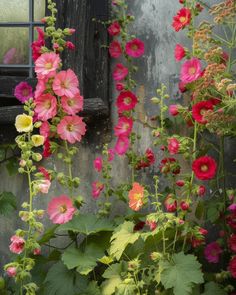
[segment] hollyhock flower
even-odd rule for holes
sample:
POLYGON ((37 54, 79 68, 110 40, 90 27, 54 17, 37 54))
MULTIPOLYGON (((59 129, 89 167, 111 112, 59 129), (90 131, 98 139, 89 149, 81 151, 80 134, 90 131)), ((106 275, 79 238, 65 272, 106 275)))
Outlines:
POLYGON ((94 169, 98 172, 100 172, 102 170, 103 162, 101 157, 97 157, 94 161, 93 163, 94 167, 94 169))
POLYGON ((8 267, 6 270, 7 275, 10 277, 15 277, 17 274, 17 268, 15 267, 8 267))
POLYGON ((208 180, 214 178, 217 169, 217 165, 216 161, 212 158, 208 156, 202 156, 194 161, 192 165, 192 169, 196 177, 201 180, 208 180))
POLYGON ((236 213, 233 213, 231 214, 226 217, 226 221, 229 226, 234 230, 236 230, 236 213))
POLYGON ((185 50, 183 46, 179 44, 177 44, 175 48, 175 59, 176 61, 180 61, 184 58, 186 54, 185 50))
POLYGON ((223 252, 220 246, 217 242, 212 242, 205 247, 204 252, 205 257, 209 263, 218 263, 220 258, 220 254, 223 252))
POLYGON ((46 94, 44 94, 35 99, 35 103, 36 107, 35 108, 35 112, 37 113, 38 117, 39 120, 46 121, 49 119, 53 118, 57 113, 57 98, 49 93, 46 94))
POLYGON ((180 92, 183 93, 187 91, 186 84, 187 83, 185 83, 181 81, 180 81, 178 85, 179 89, 180 92))
POLYGON ((83 110, 83 105, 84 99, 83 101, 83 96, 81 96, 79 92, 76 94, 71 98, 65 96, 61 97, 61 104, 63 109, 67 114, 72 115, 77 115, 75 114, 83 110))
POLYGON ((228 208, 228 210, 232 212, 232 213, 236 213, 236 203, 231 204, 228 208))
POLYGON ((144 159, 143 159, 137 164, 136 169, 138 170, 142 168, 150 167, 151 165, 155 163, 155 156, 151 148, 147 148, 145 152, 144 159))
POLYGON ((51 156, 52 152, 51 154, 51 149, 49 148, 51 148, 49 139, 46 139, 44 143, 44 147, 43 152, 42 154, 43 158, 47 158, 51 156))
POLYGON ((52 87, 54 92, 59 96, 61 97, 64 96, 71 98, 72 98, 79 92, 78 85, 79 87, 79 82, 77 77, 74 72, 70 69, 66 70, 68 71, 61 71, 55 76, 52 87))
POLYGON ((204 7, 199 3, 196 3, 195 9, 196 8, 199 12, 203 11, 204 7))
POLYGON ((199 232, 202 236, 206 236, 208 233, 208 231, 207 230, 203 228, 199 228, 199 232))
POLYGON ((38 171, 43 175, 46 180, 51 180, 51 177, 48 171, 46 171, 48 170, 43 167, 41 165, 39 168, 38 166, 38 171))
POLYGON ((198 187, 198 188, 197 192, 198 196, 202 197, 206 192, 206 190, 205 186, 201 185, 198 187))
POLYGON ((92 183, 92 195, 94 199, 97 199, 100 195, 104 188, 104 184, 103 184, 100 182, 96 181, 92 183))
POLYGON ((168 212, 176 212, 177 208, 177 201, 174 199, 173 199, 171 195, 169 197, 168 195, 164 203, 165 207, 168 212))
POLYGON ((42 79, 54 77, 61 61, 59 55, 53 52, 49 52, 51 53, 43 53, 35 62, 35 72, 37 73, 37 77, 40 79, 42 79))
POLYGON ((65 116, 60 122, 57 126, 57 132, 61 139, 66 140, 70 143, 72 144, 78 141, 80 142, 83 135, 85 135, 86 129, 86 125, 83 121, 81 117, 77 116, 65 116))
POLYGON ((32 55, 34 62, 41 56, 41 47, 45 46, 45 42, 44 38, 45 36, 44 31, 40 28, 37 27, 36 29, 38 33, 38 39, 33 42, 32 42, 31 46, 32 50, 32 55))
POLYGON ((179 113, 179 109, 178 111, 179 107, 178 105, 170 105, 169 107, 169 111, 170 115, 175 116, 177 116, 179 113))
POLYGON ((22 115, 17 115, 17 116, 15 120, 15 126, 18 132, 28 132, 32 131, 33 127, 33 119, 32 117, 25 114, 20 114, 22 115))
POLYGON ((60 46, 59 45, 58 43, 54 43, 53 45, 53 49, 58 50, 60 46))
POLYGON ((175 30, 177 32, 184 28, 188 25, 190 24, 191 18, 191 10, 187 8, 183 8, 179 10, 176 16, 173 17, 173 21, 172 26, 175 30))
POLYGON ((175 174, 179 174, 180 172, 180 167, 176 160, 177 159, 171 158, 165 158, 163 159, 162 159, 160 167, 161 172, 166 174, 167 173, 171 172, 171 173, 175 174))
POLYGON ((40 135, 32 135, 31 139, 33 143, 34 146, 37 147, 38 147, 44 144, 45 139, 44 136, 40 135))
POLYGON ((139 211, 143 205, 144 191, 144 187, 139 184, 140 183, 135 182, 133 185, 132 189, 130 190, 128 195, 129 199, 129 206, 132 210, 137 211, 139 211))
POLYGON ((232 252, 236 252, 236 234, 232 234, 230 237, 229 242, 229 247, 232 252))
POLYGON ((184 201, 181 201, 180 206, 180 207, 183 211, 187 211, 188 210, 190 206, 188 202, 184 201))
POLYGON ((54 198, 49 202, 47 211, 49 215, 51 221, 55 224, 62 224, 66 223, 72 219, 74 214, 76 210, 73 206, 73 204, 71 200, 68 196, 64 195, 63 195, 54 198))
POLYGON ((108 161, 110 162, 114 160, 115 154, 114 150, 112 149, 108 149, 108 161))
POLYGON ((119 23, 117 22, 113 22, 108 28, 108 32, 110 36, 115 36, 120 34, 121 28, 119 23))
POLYGON ((183 180, 177 180, 176 183, 177 186, 182 187, 185 185, 185 181, 183 180))
POLYGON ((124 84, 122 83, 117 83, 116 86, 116 90, 119 91, 123 91, 124 89, 124 84))
POLYGON ((50 123, 49 125, 48 121, 44 121, 40 127, 39 131, 40 135, 42 135, 46 140, 50 135, 50 123))
POLYGON ((128 42, 127 43, 125 47, 126 54, 134 58, 137 58, 143 55, 145 50, 144 44, 140 39, 136 38, 128 42))
POLYGON ((12 236, 10 240, 11 240, 11 244, 10 244, 9 248, 11 252, 16 254, 20 254, 24 251, 25 241, 23 238, 16 235, 12 236))
POLYGON ((74 50, 75 48, 75 46, 72 42, 68 41, 67 41, 65 45, 65 47, 71 50, 74 50))
POLYGON ((37 256, 41 254, 41 249, 40 248, 35 248, 37 249, 34 249, 33 253, 36 257, 37 256))
POLYGON ((133 125, 133 121, 132 118, 124 117, 120 117, 117 124, 114 128, 115 134, 115 136, 129 136, 132 130, 133 125))
POLYGON ((50 180, 44 179, 42 180, 40 180, 38 184, 38 188, 39 192, 44 193, 42 194, 47 194, 51 185, 51 184, 50 180))
POLYGON ((180 142, 175 138, 171 138, 169 139, 168 140, 168 150, 171 155, 177 154, 179 151, 180 146, 180 142))
POLYGON ((230 260, 229 265, 229 267, 228 268, 230 272, 232 277, 236 279, 236 256, 235 256, 230 260))
POLYGON ((120 43, 118 41, 114 41, 110 44, 109 48, 109 52, 111 56, 111 57, 115 58, 119 58, 122 53, 122 49, 120 43))
POLYGON ((120 81, 124 79, 128 74, 129 71, 127 67, 123 66, 120 62, 119 64, 116 64, 116 65, 113 72, 113 79, 116 81, 120 81))
POLYGON ((26 82, 20 82, 15 88, 14 95, 20 102, 24 103, 29 100, 29 99, 33 97, 33 90, 31 86, 26 82))
POLYGON ((196 58, 192 58, 191 60, 188 60, 183 63, 181 67, 181 69, 180 78, 183 83, 190 83, 197 80, 201 75, 202 71, 201 70, 201 65, 200 61, 196 58))
POLYGON ((114 148, 115 152, 119 155, 124 155, 127 151, 129 148, 130 142, 128 137, 123 136, 119 136, 117 140, 116 144, 114 148))
POLYGON ((209 101, 202 101, 197 103, 192 106, 192 116, 198 123, 202 124, 206 124, 207 122, 208 121, 204 118, 204 114, 208 111, 213 111, 213 104, 209 101))
POLYGON ((42 79, 38 80, 38 83, 37 83, 34 95, 35 98, 37 98, 43 94, 44 94, 44 92, 46 89, 46 84, 48 80, 46 79, 42 79))
POLYGON ((146 223, 149 227, 151 231, 154 231, 157 227, 157 223, 154 221, 147 220, 146 223))
POLYGON ((117 109, 118 107, 118 112, 121 113, 125 111, 129 111, 134 109, 138 101, 136 96, 135 95, 135 94, 130 91, 123 91, 125 92, 121 92, 117 99, 116 103, 117 109))

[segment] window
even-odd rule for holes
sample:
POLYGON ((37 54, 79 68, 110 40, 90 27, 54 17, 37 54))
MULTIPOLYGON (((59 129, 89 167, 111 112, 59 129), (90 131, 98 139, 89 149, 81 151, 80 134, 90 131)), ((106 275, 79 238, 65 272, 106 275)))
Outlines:
MULTIPOLYGON (((85 99, 85 115, 91 116, 96 115, 108 116, 108 83, 109 79, 108 72, 109 67, 107 51, 103 45, 108 45, 108 37, 105 26, 100 22, 108 19, 109 9, 109 0, 61 0, 57 2, 58 15, 57 26, 62 28, 67 27, 76 28, 76 33, 69 39, 76 45, 76 49, 73 51, 66 50, 63 55, 63 61, 66 68, 70 67, 75 71, 79 78, 80 82, 80 87, 85 99), (94 18, 99 21, 93 21, 94 18)), ((0 0, 0 24, 1 36, 4 41, 0 45, 0 124, 12 123, 18 113, 22 112, 22 107, 14 97, 14 88, 20 82, 25 80, 33 86, 37 83, 34 77, 32 54, 30 45, 36 36, 36 32, 35 28, 44 24, 39 21, 45 14, 45 9, 47 14, 47 9, 44 0, 0 0)))

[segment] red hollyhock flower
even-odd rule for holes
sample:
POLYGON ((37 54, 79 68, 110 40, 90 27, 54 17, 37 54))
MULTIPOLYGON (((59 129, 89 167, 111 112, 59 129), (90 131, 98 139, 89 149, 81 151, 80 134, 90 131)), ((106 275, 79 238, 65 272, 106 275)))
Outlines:
POLYGON ((137 58, 143 55, 145 49, 144 44, 141 40, 136 38, 137 39, 130 40, 132 41, 127 42, 125 49, 127 54, 128 55, 132 57, 137 58))
POLYGON ((214 178, 217 168, 217 164, 215 160, 211 157, 207 156, 202 156, 194 161, 192 165, 192 169, 195 174, 196 177, 201 180, 208 180, 214 178))
POLYGON ((138 170, 142 168, 150 167, 151 165, 155 163, 155 156, 153 152, 150 148, 148 148, 145 153, 144 158, 140 160, 140 162, 136 165, 136 169, 138 170))
POLYGON ((44 158, 47 158, 51 156, 52 154, 50 148, 50 143, 49 139, 46 139, 44 143, 44 147, 42 155, 44 158))
POLYGON ((113 79, 116 81, 120 81, 124 79, 128 74, 129 71, 128 68, 119 63, 119 64, 116 65, 113 72, 113 79))
POLYGON ((192 106, 192 115, 195 120, 199 123, 202 124, 206 124, 207 122, 208 121, 204 118, 204 114, 208 111, 213 111, 213 105, 211 101, 201 101, 192 106))
POLYGON ((185 57, 186 53, 185 50, 183 46, 179 44, 177 44, 175 48, 175 57, 176 61, 180 61, 181 60, 185 57))
POLYGON ((121 30, 120 24, 118 22, 114 22, 108 27, 108 31, 109 35, 114 36, 119 35, 121 30))
POLYGON ((186 26, 190 24, 191 18, 191 13, 190 9, 186 8, 183 8, 179 10, 176 16, 173 17, 173 21, 172 26, 175 30, 177 32, 184 28, 186 26))
POLYGON ((32 42, 31 46, 32 50, 32 56, 34 61, 36 61, 41 55, 41 47, 45 46, 45 38, 44 40, 45 35, 43 30, 39 28, 36 28, 36 29, 38 33, 38 39, 33 42, 32 42))
POLYGON ((183 180, 177 180, 176 183, 177 186, 182 187, 185 185, 185 181, 183 180))
POLYGON ((134 226, 133 231, 136 232, 134 231, 139 231, 143 229, 146 223, 144 221, 140 221, 134 226))
POLYGON ((129 111, 134 109, 138 101, 136 96, 135 95, 135 94, 130 91, 123 91, 125 92, 121 92, 117 99, 116 105, 118 109, 118 112, 121 113, 125 111, 129 111))
POLYGON ((233 229, 236 230, 236 213, 231 213, 233 214, 228 215, 226 219, 227 224, 233 229))
POLYGON ((51 176, 49 172, 47 171, 48 170, 43 167, 41 165, 39 168, 38 166, 38 171, 44 176, 45 180, 51 180, 51 176))
POLYGON ((232 250, 230 251, 236 252, 236 234, 232 234, 229 240, 229 248, 232 250))
POLYGON ((209 263, 218 263, 220 258, 220 254, 223 252, 220 246, 217 242, 212 242, 205 247, 204 251, 204 255, 206 259, 209 263))
POLYGON ((233 278, 236 278, 236 256, 234 256, 230 261, 229 266, 229 270, 233 278))
POLYGON ((110 44, 109 48, 109 52, 111 56, 111 57, 115 58, 119 58, 122 53, 122 49, 120 43, 118 41, 114 41, 110 44))
POLYGON ((166 173, 165 174, 170 172, 174 174, 179 174, 180 172, 180 167, 175 158, 164 158, 161 162, 160 169, 162 173, 166 173))
POLYGON ((205 186, 201 185, 198 187, 197 193, 198 195, 199 196, 201 197, 205 194, 206 190, 205 186))
POLYGON ((180 207, 183 211, 187 211, 188 210, 190 206, 188 202, 184 201, 181 201, 180 206, 180 207))
POLYGON ((176 200, 172 198, 172 195, 168 195, 164 203, 165 207, 168 212, 176 212, 177 208, 177 202, 176 200))

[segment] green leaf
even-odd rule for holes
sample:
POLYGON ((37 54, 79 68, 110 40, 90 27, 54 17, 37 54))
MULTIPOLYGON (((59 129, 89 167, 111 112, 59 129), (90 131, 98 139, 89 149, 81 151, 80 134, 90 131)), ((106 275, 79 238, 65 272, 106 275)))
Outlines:
POLYGON ((111 238, 111 243, 110 252, 111 256, 113 256, 118 260, 120 259, 124 251, 128 245, 128 244, 132 244, 136 242, 140 236, 141 235, 137 232, 133 232, 134 224, 133 222, 127 221, 122 224, 116 228, 111 238))
POLYGON ((105 295, 110 295, 114 294, 116 287, 120 285, 122 282, 121 278, 119 277, 121 276, 115 276, 117 277, 113 277, 107 280, 103 283, 101 287, 102 287, 102 294, 105 295))
POLYGON ((9 159, 6 165, 6 167, 10 176, 13 176, 17 174, 18 172, 19 165, 18 164, 18 160, 17 162, 16 158, 12 158, 10 159, 9 159))
POLYGON ((78 233, 82 233, 86 235, 88 235, 96 233, 103 231, 113 231, 114 227, 111 221, 105 218, 97 218, 95 215, 91 214, 87 214, 85 215, 81 214, 74 217, 73 220, 63 225, 62 225, 57 229, 65 231, 70 231, 68 230, 78 233))
POLYGON ((81 294, 87 287, 87 282, 86 278, 80 275, 75 271, 68 270, 63 264, 62 262, 58 262, 51 267, 48 272, 45 281, 44 295, 70 295, 81 294))
POLYGON ((118 295, 132 295, 137 294, 137 289, 134 283, 129 283, 129 284, 121 282, 123 283, 119 284, 116 288, 116 290, 115 294, 118 295))
POLYGON ((104 249, 101 249, 98 245, 94 244, 91 244, 87 245, 84 252, 83 253, 80 249, 74 248, 69 248, 64 252, 62 256, 62 260, 69 270, 70 269, 76 268, 76 269, 80 274, 85 275, 86 275, 92 271, 97 264, 97 260, 103 257, 104 255, 104 249))
POLYGON ((203 219, 203 217, 205 213, 205 208, 204 203, 203 201, 199 201, 196 208, 195 213, 196 218, 200 220, 202 217, 203 219))
POLYGON ((224 291, 219 285, 214 282, 210 282, 205 285, 205 292, 201 295, 225 295, 228 293, 224 291))
POLYGON ((0 215, 8 216, 13 211, 17 209, 16 198, 14 194, 10 192, 4 192, 0 194, 0 215))
POLYGON ((80 295, 101 295, 101 293, 99 287, 98 287, 96 282, 95 281, 91 281, 93 282, 90 282, 88 286, 84 292, 77 294, 80 295))
POLYGON ((55 233, 55 231, 58 227, 58 225, 56 225, 46 230, 45 232, 38 242, 40 245, 43 244, 44 244, 50 241, 51 239, 56 238, 55 233))
POLYGON ((186 255, 182 252, 173 255, 171 262, 167 261, 160 261, 161 277, 161 281, 165 289, 173 288, 174 295, 192 295, 192 290, 193 284, 199 284, 204 282, 203 277, 201 270, 201 264, 199 263, 194 255, 186 255))

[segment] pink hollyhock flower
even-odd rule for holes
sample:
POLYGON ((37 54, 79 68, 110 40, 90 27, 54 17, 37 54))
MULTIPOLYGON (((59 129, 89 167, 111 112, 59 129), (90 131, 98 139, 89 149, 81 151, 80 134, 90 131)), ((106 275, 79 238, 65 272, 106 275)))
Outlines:
POLYGON ((234 256, 230 261, 229 266, 228 268, 232 276, 232 277, 236 279, 236 256, 234 256))
POLYGON ((217 242, 212 242, 205 247, 204 252, 205 257, 209 263, 218 263, 220 258, 220 254, 223 252, 220 246, 217 242))
POLYGON ((236 213, 236 203, 231 204, 228 208, 228 210, 232 212, 232 213, 236 213))
POLYGON ((139 211, 142 207, 144 203, 143 201, 144 195, 144 187, 139 184, 140 183, 135 182, 133 185, 132 189, 130 190, 128 195, 129 199, 129 206, 132 210, 137 211, 139 211))
POLYGON ((36 29, 38 33, 38 39, 33 42, 32 42, 31 46, 32 50, 32 56, 34 61, 36 61, 41 55, 41 47, 45 46, 45 42, 44 38, 45 36, 44 31, 40 28, 36 28, 36 29))
POLYGON ((171 138, 169 139, 168 140, 168 150, 171 155, 177 154, 179 151, 180 146, 180 142, 175 138, 171 138))
POLYGON ((76 210, 73 206, 72 200, 67 196, 66 195, 62 195, 54 198, 49 202, 47 211, 49 215, 50 220, 55 224, 62 224, 66 223, 72 219, 74 214, 76 210))
POLYGON ((76 31, 76 29, 72 28, 68 28, 68 34, 71 35, 75 33, 76 31))
POLYGON ((124 79, 128 74, 129 71, 128 68, 119 63, 119 64, 116 65, 114 70, 113 73, 113 78, 115 81, 119 81, 124 79))
POLYGON ((197 192, 198 196, 202 197, 206 192, 206 190, 205 186, 201 185, 198 187, 198 188, 197 192))
POLYGON ((195 120, 196 121, 201 124, 206 124, 207 122, 208 121, 204 118, 204 114, 209 111, 213 111, 213 105, 211 101, 202 101, 197 103, 192 106, 192 116, 195 120))
POLYGON ((47 89, 46 88, 47 79, 42 79, 38 80, 38 83, 37 83, 34 95, 35 98, 37 98, 43 94, 45 93, 43 92, 47 89))
POLYGON ((202 72, 201 69, 201 65, 200 61, 196 58, 192 58, 191 60, 186 60, 188 61, 184 62, 181 68, 180 78, 183 83, 190 83, 197 80, 200 76, 201 77, 202 72))
POLYGON ((236 234, 232 234, 230 237, 229 242, 229 247, 232 252, 236 252, 236 234))
POLYGON ((11 252, 17 254, 21 254, 23 252, 25 244, 25 240, 23 238, 16 235, 15 235, 13 236, 12 236, 10 240, 11 240, 12 243, 10 244, 9 248, 11 252))
POLYGON ((110 36, 115 36, 120 34, 121 28, 119 23, 117 22, 113 22, 108 28, 108 32, 110 36))
POLYGON ((177 208, 177 201, 170 195, 169 197, 168 195, 164 203, 165 207, 167 211, 172 213, 175 212, 176 212, 177 208))
POLYGON ((120 117, 117 124, 114 128, 115 132, 115 136, 129 136, 132 130, 133 125, 133 121, 132 118, 124 117, 120 117))
POLYGON ((33 90, 31 86, 26 82, 20 82, 15 88, 14 95, 20 102, 24 103, 30 99, 31 98, 33 98, 33 90))
POLYGON ((40 127, 39 131, 40 135, 44 136, 45 140, 46 139, 50 136, 50 123, 49 125, 48 121, 44 121, 40 127))
POLYGON ((116 103, 117 109, 118 107, 118 112, 121 113, 125 111, 130 111, 134 109, 138 101, 137 96, 136 98, 135 94, 130 91, 125 91, 121 92, 117 99, 116 103))
POLYGON ((44 146, 43 152, 42 154, 43 158, 47 158, 51 156, 52 152, 51 154, 51 148, 49 139, 47 138, 44 143, 43 148, 44 146))
POLYGON ((35 248, 33 252, 34 255, 37 256, 41 254, 41 249, 39 248, 35 248))
POLYGON ((74 50, 75 48, 75 46, 72 42, 68 41, 67 41, 65 45, 66 47, 67 48, 71 50, 74 50))
POLYGON ((184 28, 188 25, 190 24, 191 18, 191 10, 187 8, 183 8, 179 10, 176 16, 173 17, 173 21, 172 26, 175 30, 177 32, 184 28))
POLYGON ((185 50, 183 46, 179 44, 177 44, 175 48, 175 57, 176 61, 180 61, 184 58, 186 54, 185 50))
POLYGON ((79 92, 78 85, 79 87, 79 82, 76 75, 75 74, 71 69, 66 70, 68 71, 62 71, 57 74, 54 79, 52 87, 53 87, 53 91, 59 96, 65 96, 71 98, 72 98, 79 92))
POLYGON ((40 180, 38 186, 39 192, 44 193, 42 194, 47 194, 51 185, 51 184, 50 180, 44 179, 45 180, 40 180))
POLYGON ((111 56, 111 57, 115 58, 119 58, 120 57, 122 53, 122 49, 120 43, 118 41, 114 41, 110 44, 109 48, 109 52, 111 56))
POLYGON ((104 184, 103 184, 100 182, 96 181, 92 183, 92 195, 94 199, 97 199, 100 195, 104 188, 104 184))
POLYGON ((192 169, 196 177, 201 180, 209 180, 213 178, 214 178, 215 175, 217 170, 217 164, 215 160, 211 157, 207 156, 202 156, 195 160, 194 161, 192 164, 192 169))
POLYGON ((177 116, 179 113, 179 109, 178 111, 179 106, 177 105, 170 105, 169 107, 169 111, 170 115, 175 116, 177 116))
POLYGON ((132 57, 137 58, 143 55, 145 50, 144 43, 139 39, 136 38, 128 42, 127 43, 125 47, 125 48, 127 55, 131 56, 132 57))
POLYGON ((129 148, 130 142, 128 137, 123 136, 119 136, 118 138, 114 149, 117 154, 120 155, 124 155, 126 153, 129 148))
POLYGON ((35 103, 36 107, 35 108, 35 112, 37 113, 38 117, 39 120, 46 121, 49 119, 53 118, 57 113, 57 101, 56 97, 48 93, 46 94, 44 94, 39 97, 35 99, 35 103))
POLYGON ((122 83, 117 83, 116 86, 116 90, 119 91, 123 91, 124 89, 124 84, 122 83))
POLYGON ((94 169, 98 172, 100 172, 102 170, 103 162, 101 157, 97 157, 94 161, 93 163, 94 167, 94 169))
POLYGON ((54 77, 61 61, 59 55, 53 52, 49 52, 51 53, 43 53, 35 62, 35 72, 37 73, 37 77, 40 79, 42 79, 54 77))
POLYGON ((66 140, 70 143, 72 144, 78 141, 80 142, 83 135, 85 135, 86 129, 86 125, 83 121, 81 117, 77 116, 65 116, 60 122, 57 126, 57 132, 61 139, 66 140))
POLYGON ((112 149, 108 149, 108 161, 110 162, 114 160, 115 154, 114 150, 112 149))
POLYGON ((10 277, 15 277, 17 274, 17 268, 15 267, 8 267, 6 270, 7 275, 10 277))
POLYGON ((83 110, 83 103, 84 101, 83 96, 81 96, 79 92, 76 94, 71 98, 65 96, 61 97, 61 104, 63 109, 67 114, 72 115, 77 115, 75 114, 83 110))

